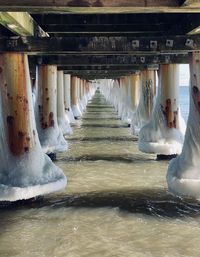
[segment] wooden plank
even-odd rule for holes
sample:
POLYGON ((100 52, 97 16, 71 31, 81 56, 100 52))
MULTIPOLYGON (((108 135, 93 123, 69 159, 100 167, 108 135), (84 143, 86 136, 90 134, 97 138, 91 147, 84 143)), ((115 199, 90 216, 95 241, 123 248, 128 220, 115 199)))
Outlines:
MULTIPOLYGON (((156 55, 152 56, 146 55, 141 56, 127 55, 115 55, 105 56, 103 55, 97 56, 91 55, 93 56, 68 55, 44 56, 36 57, 37 60, 33 60, 31 61, 36 63, 43 64, 51 64, 59 66, 83 66, 88 65, 92 66, 103 65, 109 65, 116 66, 121 65, 119 66, 126 65, 140 65, 145 63, 145 64, 149 65, 153 64, 176 63, 189 63, 189 58, 188 54, 178 54, 180 55, 174 54, 169 54, 171 55, 165 54, 161 54, 163 55, 156 55)), ((35 59, 35 57, 32 58, 35 59)))
POLYGON ((42 30, 43 29, 39 26, 37 24, 30 15, 26 12, 0 12, 0 24, 4 26, 10 30, 17 35, 26 36, 37 36, 44 37, 48 36, 48 34, 42 30))
POLYGON ((120 53, 133 54, 139 54, 139 55, 147 53, 155 54, 160 53, 185 53, 200 50, 200 38, 199 34, 194 36, 180 36, 158 37, 144 37, 140 38, 124 37, 49 37, 45 38, 28 37, 6 38, 0 38, 0 51, 3 52, 7 51, 24 52, 31 54, 61 54, 65 53, 72 54, 78 53, 81 54, 86 55, 90 53, 97 54, 115 54, 119 55, 120 53))
POLYGON ((176 13, 181 12, 200 12, 200 8, 197 9, 198 5, 197 0, 192 4, 186 4, 182 7, 179 7, 185 2, 182 0, 96 0, 35 0, 0 0, 0 11, 25 11, 38 13, 40 12, 44 13, 51 12, 56 12, 85 13, 129 13, 143 13, 168 12, 172 12, 176 13))

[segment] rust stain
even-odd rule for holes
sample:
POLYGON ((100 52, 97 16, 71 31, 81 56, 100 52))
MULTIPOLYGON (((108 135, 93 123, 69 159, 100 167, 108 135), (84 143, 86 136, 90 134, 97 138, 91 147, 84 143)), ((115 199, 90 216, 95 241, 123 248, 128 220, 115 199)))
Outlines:
MULTIPOLYGON (((177 128, 177 118, 179 110, 178 107, 176 111, 173 111, 172 108, 172 102, 170 98, 168 98, 167 100, 166 98, 166 103, 165 107, 161 105, 161 109, 166 120, 166 124, 168 128, 177 128)), ((176 101, 176 99, 173 100, 176 101)))
POLYGON ((148 111, 148 116, 150 116, 153 108, 153 84, 151 79, 150 79, 146 81, 146 83, 143 88, 144 103, 146 107, 147 113, 148 111))
POLYGON ((53 112, 50 112, 49 115, 49 125, 50 127, 54 127, 54 116, 53 112))
POLYGON ((17 131, 18 125, 16 120, 15 117, 11 116, 7 116, 7 120, 8 136, 8 142, 10 150, 13 155, 19 155, 29 151, 29 145, 28 147, 31 138, 28 135, 27 137, 27 132, 21 131, 22 130, 17 131), (28 142, 27 143, 27 138, 29 138, 28 142))
POLYGON ((4 101, 6 116, 7 138, 10 151, 13 155, 19 156, 19 155, 23 154, 29 150, 33 143, 29 135, 30 123, 29 125, 30 120, 29 113, 27 85, 26 82, 27 71, 25 67, 25 55, 16 53, 4 53, 5 63, 5 68, 10 66, 10 63, 12 63, 12 78, 7 81, 4 81, 3 84, 5 87, 5 96, 4 101), (9 108, 6 108, 8 104, 9 108), (28 137, 31 140, 27 140, 28 137))
POLYGON ((197 86, 193 86, 192 89, 192 95, 193 101, 197 110, 199 113, 200 115, 200 92, 197 86))

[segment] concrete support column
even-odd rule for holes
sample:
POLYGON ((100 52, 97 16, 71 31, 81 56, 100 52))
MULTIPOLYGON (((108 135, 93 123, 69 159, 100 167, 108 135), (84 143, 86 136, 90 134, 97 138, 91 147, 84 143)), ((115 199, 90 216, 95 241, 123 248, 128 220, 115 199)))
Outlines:
POLYGON ((140 130, 139 137, 139 149, 144 152, 151 153, 155 153, 161 157, 164 155, 169 155, 180 154, 182 148, 184 137, 185 129, 185 125, 180 113, 179 102, 179 66, 176 64, 166 64, 160 66, 160 73, 158 94, 156 104, 150 121, 140 130))
POLYGON ((75 123, 75 121, 73 113, 71 107, 71 75, 69 74, 64 74, 64 100, 65 112, 68 117, 69 120, 71 124, 75 123))
POLYGON ((134 115, 132 122, 132 128, 134 133, 137 134, 138 134, 140 130, 149 120, 152 113, 153 107, 153 86, 154 76, 154 72, 151 70, 145 69, 147 70, 142 71, 139 76, 140 76, 140 97, 138 107, 136 112, 134 115))
POLYGON ((133 115, 131 107, 131 89, 130 76, 126 76, 120 79, 120 85, 121 93, 120 91, 121 98, 120 103, 121 111, 120 109, 121 114, 120 115, 123 121, 128 122, 126 123, 131 124, 132 115, 133 115))
POLYGON ((135 112, 138 106, 139 102, 139 98, 140 94, 139 95, 140 83, 140 77, 139 73, 135 73, 130 76, 130 97, 131 101, 130 102, 132 111, 135 112))
POLYGON ((80 101, 82 108, 83 112, 85 110, 86 106, 84 95, 84 80, 80 79, 80 101))
POLYGON ((66 179, 62 171, 52 163, 48 156, 43 153, 38 137, 35 121, 32 98, 31 85, 27 55, 19 53, 5 53, 0 55, 0 119, 1 135, 0 139, 1 143, 0 154, 0 201, 13 201, 32 198, 36 196, 53 192, 64 188, 66 184, 66 179))
POLYGON ((78 103, 78 97, 77 82, 77 77, 73 76, 71 76, 71 97, 72 111, 74 115, 75 120, 76 119, 80 118, 82 114, 78 103))
POLYGON ((82 96, 84 108, 86 108, 87 104, 86 88, 86 80, 82 80, 82 92, 83 98, 82 96))
POLYGON ((57 119, 57 67, 54 65, 39 65, 38 82, 38 97, 37 104, 38 102, 37 115, 38 121, 37 125, 40 141, 43 148, 46 153, 52 153, 61 152, 67 150, 67 143, 63 136, 62 131, 59 129, 57 119))
POLYGON ((63 134, 71 134, 72 132, 72 130, 69 124, 69 120, 67 114, 65 113, 64 98, 64 75, 63 71, 59 70, 61 71, 57 71, 57 111, 58 125, 61 130, 63 134))
POLYGON ((115 93, 118 95, 117 98, 118 99, 117 104, 118 114, 120 118, 123 118, 124 108, 125 92, 126 91, 125 86, 125 77, 121 77, 119 80, 115 80, 113 85, 116 89, 117 86, 119 86, 119 88, 118 92, 115 93))
POLYGON ((171 161, 168 168, 167 175, 167 181, 169 189, 174 194, 179 196, 183 196, 200 199, 200 171, 199 173, 200 165, 200 103, 200 52, 195 52, 191 54, 190 59, 190 103, 189 114, 186 131, 184 143, 181 154, 171 161))
POLYGON ((83 102, 82 104, 81 90, 82 81, 79 77, 77 80, 78 95, 78 101, 79 107, 81 111, 82 114, 84 110, 83 102))

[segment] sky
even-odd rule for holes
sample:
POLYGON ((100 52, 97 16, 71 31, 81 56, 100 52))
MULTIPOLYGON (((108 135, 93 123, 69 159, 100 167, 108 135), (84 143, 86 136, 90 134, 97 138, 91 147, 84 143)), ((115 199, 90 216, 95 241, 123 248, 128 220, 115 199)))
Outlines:
POLYGON ((189 64, 180 64, 180 86, 189 86, 189 64))

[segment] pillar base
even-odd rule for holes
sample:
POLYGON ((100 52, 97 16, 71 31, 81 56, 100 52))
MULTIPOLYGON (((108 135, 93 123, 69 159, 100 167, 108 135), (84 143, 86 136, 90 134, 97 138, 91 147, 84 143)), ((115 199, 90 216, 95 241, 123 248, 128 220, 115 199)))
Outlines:
POLYGON ((67 120, 67 115, 64 119, 60 118, 58 118, 58 125, 61 130, 64 136, 66 134, 71 135, 72 133, 72 129, 68 121, 67 120))
POLYGON ((66 140, 65 140, 61 131, 59 128, 55 129, 56 128, 49 128, 45 130, 41 130, 39 136, 40 134, 40 140, 43 151, 47 154, 51 153, 64 152, 68 150, 68 144, 66 140))
POLYGON ((156 156, 158 157, 155 159, 159 161, 162 160, 170 160, 177 157, 177 154, 167 155, 160 154, 156 156))
POLYGON ((48 156, 43 153, 39 147, 34 150, 30 152, 24 154, 20 159, 17 157, 9 157, 9 165, 2 165, 0 172, 1 173, 0 184, 0 201, 7 201, 11 202, 20 200, 24 200, 51 193, 58 191, 64 188, 67 184, 67 180, 65 176, 61 170, 50 160, 48 156))
POLYGON ((157 143, 151 142, 146 142, 142 141, 140 137, 139 138, 139 150, 146 153, 150 153, 160 155, 165 155, 167 156, 180 154, 182 149, 182 144, 176 141, 171 140, 171 142, 168 142, 164 140, 160 140, 160 142, 155 142, 157 143))
POLYGON ((72 107, 72 111, 74 115, 75 120, 76 119, 81 117, 82 115, 82 114, 78 105, 73 105, 72 107))
POLYGON ((72 107, 65 109, 66 114, 69 120, 70 124, 74 124, 75 122, 74 115, 71 108, 72 107))
POLYGON ((57 157, 56 153, 49 153, 47 154, 52 161, 56 161, 56 157, 57 157))
POLYGON ((58 191, 62 189, 66 186, 66 179, 62 178, 64 179, 57 180, 56 182, 49 183, 42 185, 38 185, 26 187, 15 187, 9 186, 2 184, 0 184, 0 201, 16 201, 29 199, 37 196, 42 195, 48 194, 53 192, 58 191))
POLYGON ((168 188, 171 193, 177 196, 187 198, 195 198, 196 200, 200 200, 200 185, 199 168, 200 167, 198 164, 196 167, 192 164, 191 166, 188 166, 186 162, 183 160, 181 155, 171 161, 168 168, 167 174, 167 178, 168 188))
POLYGON ((29 199, 23 200, 18 200, 13 202, 9 201, 1 201, 0 204, 0 209, 4 209, 13 207, 14 208, 22 206, 29 206, 34 204, 38 204, 42 202, 44 198, 43 196, 37 196, 29 199))

